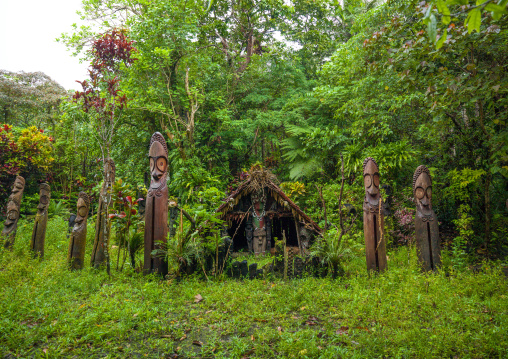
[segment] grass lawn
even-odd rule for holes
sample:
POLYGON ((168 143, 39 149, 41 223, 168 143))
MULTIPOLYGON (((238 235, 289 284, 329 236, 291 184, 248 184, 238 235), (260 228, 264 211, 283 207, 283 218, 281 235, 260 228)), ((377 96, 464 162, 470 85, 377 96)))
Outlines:
MULTIPOLYGON (((285 282, 277 279, 207 281, 196 278, 187 278, 179 282, 141 276, 129 267, 120 272, 113 270, 111 277, 88 266, 83 271, 69 272, 66 266, 67 245, 66 222, 57 217, 48 224, 45 260, 32 259, 28 250, 32 224, 20 220, 14 252, 0 251, 0 352, 3 357, 88 357, 93 358, 112 357, 157 358, 161 357, 296 358, 382 357, 407 358, 508 358, 508 283, 501 270, 502 263, 485 262, 477 274, 468 269, 430 274, 421 274, 416 263, 416 253, 405 248, 389 252, 388 272, 369 277, 365 268, 365 259, 361 255, 345 265, 346 275, 338 280, 311 278, 297 279, 285 282)), ((94 225, 89 220, 86 263, 89 263, 94 225)), ((445 251, 443 258, 445 265, 451 261, 445 251)))

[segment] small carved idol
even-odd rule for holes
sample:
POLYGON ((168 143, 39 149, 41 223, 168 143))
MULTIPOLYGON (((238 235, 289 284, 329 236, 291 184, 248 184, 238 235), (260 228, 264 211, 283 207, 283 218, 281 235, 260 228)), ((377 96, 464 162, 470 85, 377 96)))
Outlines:
POLYGON ((2 237, 4 241, 4 247, 7 248, 12 249, 13 245, 14 245, 17 228, 17 223, 19 219, 21 201, 24 189, 25 184, 25 180, 22 176, 17 176, 14 183, 11 194, 8 201, 7 208, 7 218, 4 223, 4 227, 2 233, 2 237))
POLYGON ((144 255, 144 274, 158 273, 164 276, 168 273, 168 265, 164 258, 152 255, 153 251, 160 248, 160 243, 166 243, 168 234, 168 191, 167 184, 168 152, 166 142, 161 133, 155 132, 151 139, 149 151, 149 158, 151 177, 151 182, 148 190, 146 202, 145 213, 144 255))
POLYGON ((99 205, 97 211, 97 215, 94 241, 91 258, 91 266, 97 268, 105 264, 106 259, 104 245, 109 242, 109 236, 110 228, 105 227, 108 222, 106 207, 109 206, 111 199, 111 190, 115 181, 115 162, 109 158, 104 161, 104 170, 105 178, 100 192, 99 205))
POLYGON ((46 183, 42 183, 40 186, 40 195, 39 204, 37 207, 37 211, 33 230, 31 240, 31 249, 34 253, 34 255, 43 258, 44 254, 45 237, 46 233, 46 229, 48 218, 48 210, 51 194, 50 190, 50 186, 46 183))
POLYGON ((68 254, 68 261, 71 269, 82 269, 84 265, 85 250, 86 244, 87 222, 88 215, 90 204, 90 197, 84 192, 80 192, 77 203, 77 213, 70 239, 68 254))
POLYGON ((432 209, 431 201, 432 195, 432 184, 429 170, 426 166, 420 165, 416 170, 413 177, 413 192, 416 204, 415 227, 415 233, 418 252, 418 256, 424 271, 435 270, 441 265, 440 246, 440 242, 437 217, 432 209))
POLYGON ((266 196, 263 190, 251 193, 252 206, 253 226, 254 227, 253 234, 252 249, 255 255, 266 253, 267 248, 270 247, 267 243, 267 225, 265 215, 266 196))
POLYGON ((386 269, 387 263, 384 234, 384 216, 382 206, 379 205, 382 201, 379 188, 380 182, 379 170, 376 162, 373 158, 369 157, 363 160, 365 195, 363 206, 363 211, 365 246, 367 266, 368 270, 382 271, 386 269))

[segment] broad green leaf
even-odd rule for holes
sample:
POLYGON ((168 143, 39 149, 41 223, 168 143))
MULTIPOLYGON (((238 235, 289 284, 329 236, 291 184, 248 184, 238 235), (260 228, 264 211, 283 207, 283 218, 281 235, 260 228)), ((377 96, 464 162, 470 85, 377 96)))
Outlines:
POLYGON ((438 11, 443 15, 442 18, 442 23, 446 25, 450 23, 451 19, 450 15, 450 11, 446 4, 443 0, 438 0, 437 5, 438 11))
POLYGON ((437 21, 434 15, 435 14, 431 14, 429 18, 429 21, 427 25, 427 30, 430 41, 434 43, 436 41, 437 31, 437 21))
POLYGON ((447 35, 447 29, 445 29, 442 35, 439 39, 436 44, 436 48, 439 49, 443 46, 445 39, 446 41, 447 35))
POLYGON ((480 8, 475 8, 469 12, 465 21, 464 26, 468 25, 467 26, 469 35, 474 30, 475 30, 480 33, 481 17, 481 12, 480 8))
POLYGON ((486 11, 491 11, 492 15, 495 20, 499 20, 503 14, 504 14, 508 13, 507 9, 506 11, 506 6, 503 6, 490 3, 485 8, 486 11))

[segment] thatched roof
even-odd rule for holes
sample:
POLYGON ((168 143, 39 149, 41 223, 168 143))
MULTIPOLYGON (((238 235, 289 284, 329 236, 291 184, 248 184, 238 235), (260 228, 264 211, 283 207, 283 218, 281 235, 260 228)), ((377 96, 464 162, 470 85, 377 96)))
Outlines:
POLYGON ((225 202, 215 211, 221 213, 221 217, 225 217, 227 213, 231 211, 239 202, 241 198, 254 192, 256 192, 264 188, 268 188, 269 194, 282 206, 290 209, 295 219, 304 224, 304 226, 318 233, 322 233, 322 229, 291 200, 280 188, 276 183, 278 182, 276 176, 267 170, 261 169, 256 169, 249 173, 249 178, 239 185, 240 186, 225 199, 225 202))

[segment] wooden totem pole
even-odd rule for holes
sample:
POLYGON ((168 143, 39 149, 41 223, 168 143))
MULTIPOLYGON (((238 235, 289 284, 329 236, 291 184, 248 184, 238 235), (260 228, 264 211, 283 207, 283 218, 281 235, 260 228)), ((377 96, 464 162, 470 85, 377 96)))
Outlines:
POLYGON ((144 257, 144 274, 158 273, 164 276, 168 273, 168 265, 165 259, 156 256, 152 256, 152 251, 158 249, 161 242, 166 243, 168 232, 168 197, 167 180, 168 152, 166 142, 163 136, 159 132, 155 132, 151 139, 149 151, 149 157, 151 180, 147 195, 145 211, 144 257))
POLYGON ((431 201, 432 195, 432 184, 429 170, 426 166, 420 165, 416 170, 413 177, 413 192, 416 204, 415 227, 415 233, 419 260, 422 266, 425 271, 435 270, 441 265, 440 248, 440 242, 437 217, 432 209, 431 201))
POLYGON ((4 223, 4 227, 2 231, 2 237, 4 241, 4 248, 12 249, 13 245, 14 245, 17 228, 17 223, 19 219, 20 211, 20 206, 23 193, 25 185, 25 180, 22 176, 17 176, 14 183, 11 194, 8 201, 7 208, 7 218, 4 223))
POLYGON ((97 268, 105 264, 106 258, 104 246, 109 242, 109 236, 110 228, 106 225, 108 222, 107 215, 107 207, 109 206, 111 199, 111 192, 115 179, 115 162, 109 158, 104 161, 104 170, 105 178, 100 193, 99 205, 97 211, 97 215, 94 241, 91 258, 91 266, 97 268))
POLYGON ((33 230, 31 239, 30 248, 34 252, 34 256, 44 257, 44 249, 45 241, 46 229, 48 218, 48 210, 51 194, 49 185, 45 183, 40 185, 40 195, 39 204, 37 207, 37 211, 33 230))
POLYGON ((77 203, 77 213, 70 239, 68 254, 68 260, 70 269, 82 269, 84 265, 84 260, 86 243, 87 221, 90 204, 90 197, 84 192, 80 192, 77 203))
POLYGON ((384 234, 384 218, 382 206, 380 203, 382 200, 379 189, 379 171, 378 166, 373 158, 369 157, 364 160, 363 166, 364 172, 364 184, 366 192, 363 205, 363 213, 364 231, 367 268, 369 270, 384 271, 387 267, 387 261, 384 234))

